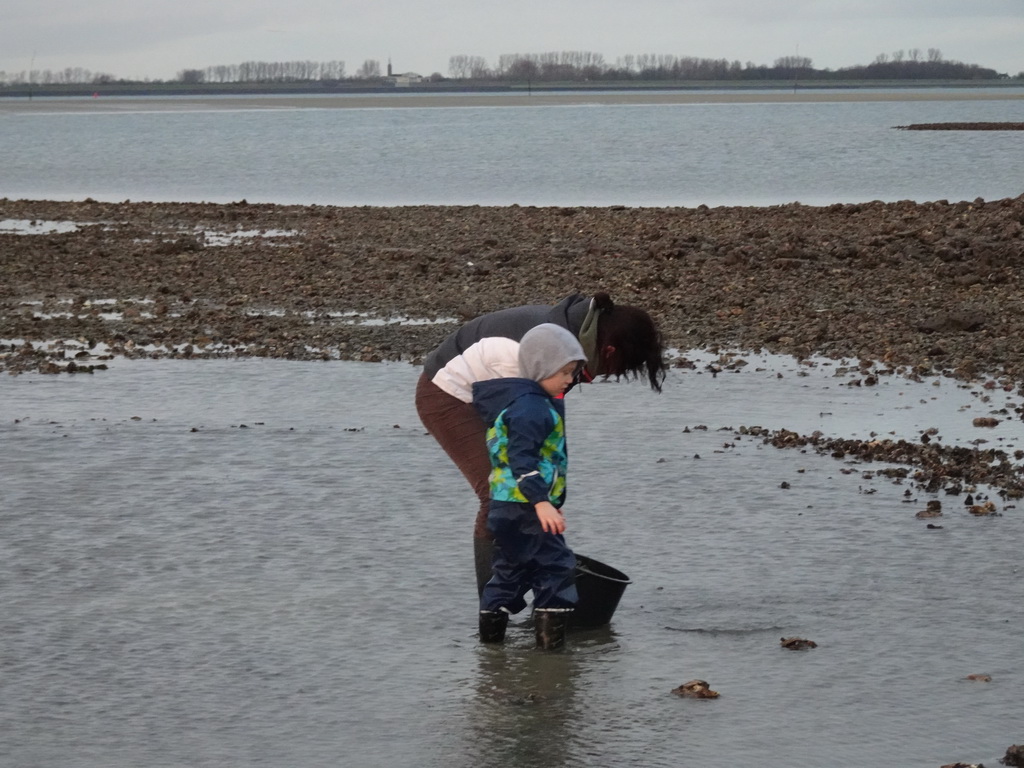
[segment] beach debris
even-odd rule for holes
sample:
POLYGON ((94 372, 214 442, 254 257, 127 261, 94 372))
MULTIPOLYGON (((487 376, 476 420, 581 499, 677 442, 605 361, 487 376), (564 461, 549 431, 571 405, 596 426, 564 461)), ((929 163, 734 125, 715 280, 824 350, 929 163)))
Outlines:
POLYGON ((1000 761, 1004 765, 1019 768, 1024 768, 1024 744, 1020 745, 1013 745, 1008 748, 1005 755, 1000 761))
POLYGON ((986 501, 981 504, 972 505, 967 509, 973 516, 987 516, 996 514, 996 505, 991 501, 986 501))
POLYGON ((709 684, 703 680, 695 679, 682 684, 673 690, 672 693, 688 698, 709 699, 718 698, 720 694, 718 691, 711 690, 709 684))
POLYGON ((811 640, 797 637, 783 637, 780 642, 781 647, 792 650, 803 650, 815 648, 817 647, 817 643, 811 640))
POLYGON ((959 484, 961 491, 972 491, 978 484, 987 484, 997 488, 1000 496, 1009 499, 1024 498, 1024 469, 1006 450, 941 444, 936 441, 925 444, 916 441, 885 439, 864 440, 847 438, 827 438, 819 430, 807 435, 783 428, 758 434, 764 444, 785 449, 810 450, 850 462, 887 462, 906 466, 885 467, 874 471, 875 477, 887 477, 896 484, 911 480, 915 487, 927 493, 938 493, 952 482, 959 484))

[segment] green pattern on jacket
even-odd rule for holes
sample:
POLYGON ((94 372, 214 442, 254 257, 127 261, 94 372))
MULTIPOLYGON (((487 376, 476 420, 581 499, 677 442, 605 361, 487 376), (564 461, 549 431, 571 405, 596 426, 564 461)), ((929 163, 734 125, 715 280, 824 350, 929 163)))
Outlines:
MULTIPOLYGON (((490 474, 490 492, 492 500, 525 503, 530 502, 520 490, 508 462, 508 429, 505 419, 507 408, 501 411, 486 434, 487 444, 492 466, 490 474)), ((542 444, 539 453, 540 462, 537 469, 548 487, 548 500, 558 508, 564 499, 566 487, 567 458, 564 420, 553 407, 549 411, 554 422, 554 427, 542 444)))

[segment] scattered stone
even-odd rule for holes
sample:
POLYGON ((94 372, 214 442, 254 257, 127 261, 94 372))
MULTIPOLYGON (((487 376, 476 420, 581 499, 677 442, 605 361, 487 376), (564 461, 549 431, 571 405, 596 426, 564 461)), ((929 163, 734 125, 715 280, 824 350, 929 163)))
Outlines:
POLYGON ((797 637, 783 637, 780 642, 781 647, 792 650, 803 650, 815 648, 817 647, 817 643, 811 640, 797 637))
MULTIPOLYGON (((979 313, 971 312, 951 312, 943 311, 925 319, 917 324, 917 329, 923 333, 950 332, 973 332, 983 329, 985 322, 985 317, 979 313)), ((940 350, 938 355, 929 356, 940 356, 944 353, 940 350)))
MULTIPOLYGON (((1015 308, 1024 283, 1024 196, 996 201, 803 205, 672 208, 572 208, 572 216, 552 207, 409 206, 392 208, 189 203, 120 203, 0 200, 0 218, 79 222, 78 232, 5 237, 0 272, 0 338, 41 342, 82 337, 109 344, 113 354, 136 358, 184 356, 188 344, 193 358, 260 357, 296 359, 419 360, 464 318, 513 305, 561 300, 570 285, 586 292, 606 289, 620 303, 644 306, 657 318, 667 345, 679 349, 722 342, 741 350, 874 361, 912 377, 948 375, 967 380, 982 375, 1009 383, 1024 378, 1024 317, 1015 308), (439 321, 415 325, 353 323, 351 313, 439 321), (96 300, 119 300, 117 319, 103 319, 96 300), (289 232, 288 237, 224 237, 243 232, 289 232)), ((0 349, 0 368, 13 372, 38 370, 41 363, 60 357, 0 349)), ((855 377, 867 386, 881 373, 870 366, 855 377)))
POLYGON ((1014 461, 1006 451, 994 448, 986 449, 930 443, 926 445, 916 441, 883 439, 863 440, 839 438, 826 438, 819 430, 807 436, 786 429, 780 429, 763 436, 763 442, 780 448, 813 449, 818 453, 840 459, 855 459, 861 462, 883 462, 907 466, 887 467, 877 470, 875 474, 890 478, 897 484, 909 479, 925 492, 936 493, 954 482, 961 487, 985 484, 999 489, 1000 495, 1012 499, 1024 497, 1024 467, 1014 461))
POLYGON ((691 680, 673 689, 672 693, 676 694, 683 697, 702 699, 713 699, 719 697, 719 692, 712 690, 707 682, 702 680, 691 680))
POLYGON ((999 761, 1004 765, 1019 768, 1024 768, 1024 745, 1013 745, 1008 748, 1004 757, 999 761))
POLYGON ((986 501, 979 505, 973 505, 968 508, 968 511, 975 516, 988 516, 997 514, 996 505, 991 501, 986 501))

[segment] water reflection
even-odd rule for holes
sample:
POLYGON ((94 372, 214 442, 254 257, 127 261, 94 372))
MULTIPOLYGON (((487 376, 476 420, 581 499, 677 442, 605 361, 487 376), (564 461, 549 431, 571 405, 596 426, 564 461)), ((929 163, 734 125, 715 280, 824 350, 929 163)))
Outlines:
POLYGON ((595 655, 617 650, 618 644, 611 627, 570 631, 565 650, 544 653, 535 649, 532 621, 510 625, 505 645, 480 645, 477 655, 477 670, 469 716, 467 740, 471 754, 469 763, 477 765, 507 765, 528 768, 556 768, 577 764, 581 756, 576 739, 585 718, 580 691, 595 655))

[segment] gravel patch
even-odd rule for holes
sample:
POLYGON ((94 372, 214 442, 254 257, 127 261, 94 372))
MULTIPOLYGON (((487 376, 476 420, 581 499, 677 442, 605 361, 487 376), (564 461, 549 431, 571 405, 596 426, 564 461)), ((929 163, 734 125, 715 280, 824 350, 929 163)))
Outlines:
POLYGON ((54 372, 95 370, 108 356, 189 357, 255 356, 296 359, 419 360, 462 320, 505 306, 556 302, 571 291, 609 291, 617 302, 644 306, 655 316, 670 347, 769 351, 804 358, 814 355, 870 361, 914 378, 938 373, 968 380, 985 375, 1016 385, 1024 375, 1024 202, 1023 197, 995 201, 855 204, 709 208, 363 207, 25 201, 0 200, 0 220, 18 223, 0 230, 0 370, 54 372))

